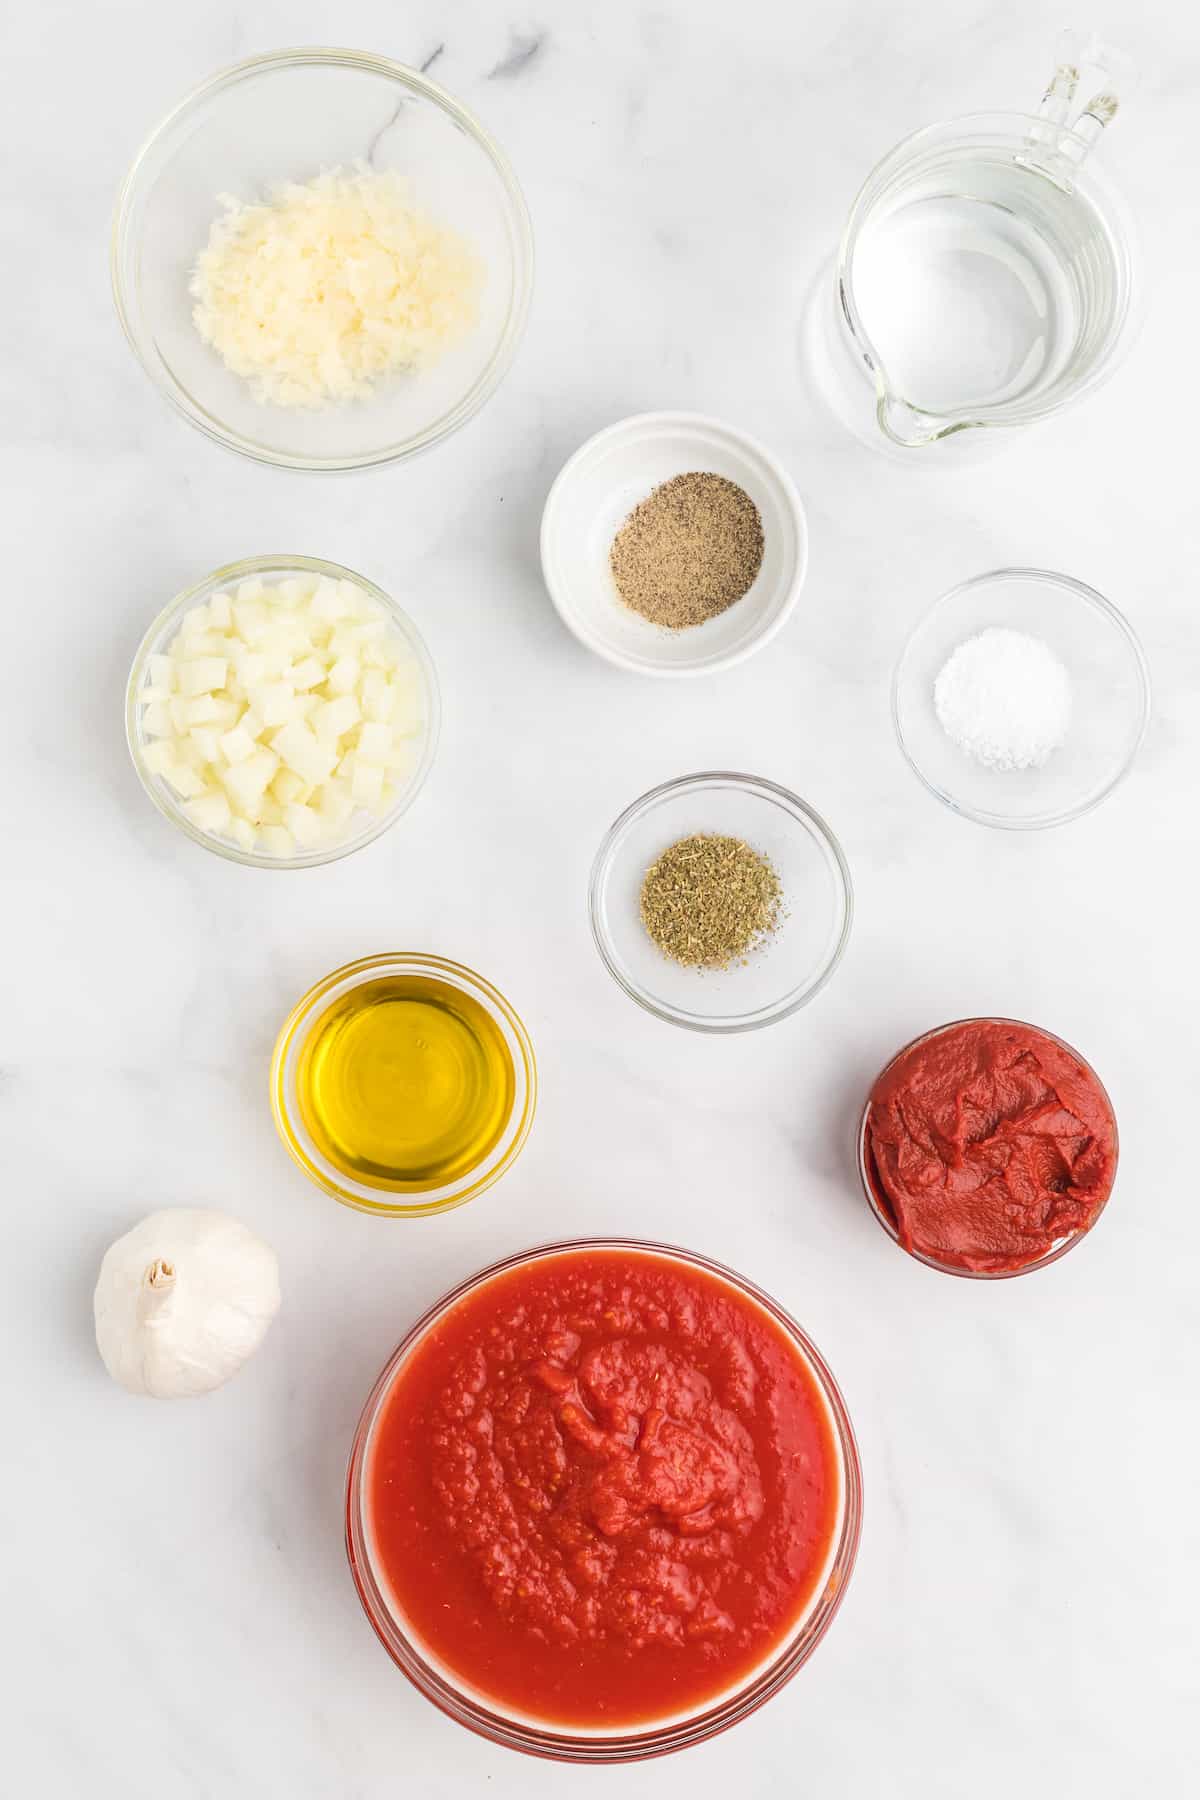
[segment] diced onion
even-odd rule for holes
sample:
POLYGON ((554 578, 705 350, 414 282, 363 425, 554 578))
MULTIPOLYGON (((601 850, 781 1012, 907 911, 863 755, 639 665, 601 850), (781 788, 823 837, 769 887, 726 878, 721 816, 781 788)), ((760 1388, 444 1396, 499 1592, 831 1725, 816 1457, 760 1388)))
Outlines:
POLYGON ((354 583, 300 575, 269 585, 255 579, 190 610, 166 653, 149 656, 141 693, 141 761, 148 774, 165 782, 196 830, 280 860, 336 845, 352 834, 362 809, 379 816, 389 811, 416 759, 414 744, 427 725, 421 668, 379 604, 354 583))

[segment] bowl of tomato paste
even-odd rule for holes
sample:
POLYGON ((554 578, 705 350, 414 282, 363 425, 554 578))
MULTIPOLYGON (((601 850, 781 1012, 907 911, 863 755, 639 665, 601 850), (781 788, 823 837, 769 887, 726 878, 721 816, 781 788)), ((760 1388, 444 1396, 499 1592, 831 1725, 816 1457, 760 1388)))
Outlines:
POLYGON ((1058 1260, 1092 1229, 1112 1192, 1118 1159, 1117 1125, 1109 1097, 1094 1070, 1069 1044, 1038 1027, 1006 1018, 972 1018, 951 1023, 920 1036, 897 1053, 876 1078, 863 1109, 858 1144, 860 1177, 871 1211, 892 1239, 917 1260, 941 1272, 977 1278, 1004 1278, 1024 1274, 1058 1260))
POLYGON ((856 1557, 862 1510, 861 1469, 849 1416, 830 1370, 805 1333, 776 1302, 744 1278, 701 1255, 647 1241, 586 1239, 543 1246, 502 1260, 463 1282, 417 1321, 387 1362, 366 1404, 352 1449, 347 1486, 347 1552, 362 1604, 383 1646, 418 1689, 454 1719, 501 1745, 571 1762, 622 1762, 684 1749, 737 1722, 775 1693, 807 1659, 837 1611, 856 1557))

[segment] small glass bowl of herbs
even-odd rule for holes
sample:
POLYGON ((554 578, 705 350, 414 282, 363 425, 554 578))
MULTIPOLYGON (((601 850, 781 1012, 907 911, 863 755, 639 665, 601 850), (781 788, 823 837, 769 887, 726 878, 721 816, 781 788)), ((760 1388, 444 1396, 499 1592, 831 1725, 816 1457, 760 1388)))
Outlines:
POLYGON ((677 778, 642 795, 617 818, 600 845, 589 882, 589 909, 593 935, 604 965, 631 999, 656 1016, 693 1030, 728 1033, 748 1030, 780 1020, 811 1000, 831 976, 845 949, 852 918, 852 888, 848 864, 833 832, 807 802, 773 782, 742 773, 708 772, 677 778))

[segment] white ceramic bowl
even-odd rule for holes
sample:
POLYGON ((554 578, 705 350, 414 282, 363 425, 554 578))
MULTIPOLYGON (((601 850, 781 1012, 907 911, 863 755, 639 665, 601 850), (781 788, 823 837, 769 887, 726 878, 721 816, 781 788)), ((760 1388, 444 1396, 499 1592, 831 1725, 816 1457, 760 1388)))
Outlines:
POLYGON ((779 461, 752 438, 714 419, 687 413, 660 412, 637 415, 614 424, 587 441, 564 466, 547 497, 541 528, 541 559, 546 585, 559 614, 576 637, 592 651, 621 668, 649 675, 677 677, 709 673, 738 663, 770 640, 783 626, 795 606, 806 574, 808 538, 804 508, 793 482, 779 461), (628 515, 658 485, 687 472, 712 472, 737 484, 754 501, 763 522, 764 552, 760 571, 748 593, 721 614, 699 626, 673 631, 651 624, 621 601, 610 568, 611 543, 628 515))

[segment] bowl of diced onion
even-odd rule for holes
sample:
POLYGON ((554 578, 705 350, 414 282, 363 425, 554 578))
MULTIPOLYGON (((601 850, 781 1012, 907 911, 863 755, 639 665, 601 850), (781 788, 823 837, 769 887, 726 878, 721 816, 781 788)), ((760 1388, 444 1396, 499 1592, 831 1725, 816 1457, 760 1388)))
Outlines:
POLYGON ((306 556, 253 557, 218 570, 175 598, 149 627, 134 659, 127 691, 126 719, 129 748, 143 787, 160 811, 195 843, 242 865, 264 868, 310 868, 338 860, 378 838, 409 807, 423 784, 435 754, 440 722, 439 690, 434 666, 418 630, 401 608, 375 584, 339 565, 306 556))
POLYGON ((116 201, 110 269, 118 319, 137 358, 160 392, 188 421, 217 442, 259 461, 301 470, 348 470, 391 463, 432 446, 465 424, 492 395, 512 362, 528 314, 533 264, 531 225, 521 191, 502 149, 469 110, 425 74, 381 56, 345 49, 300 47, 257 56, 211 76, 162 119, 139 151, 116 201))

